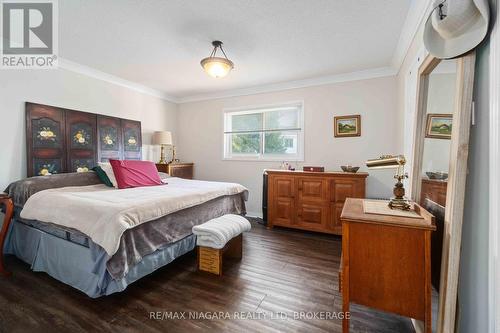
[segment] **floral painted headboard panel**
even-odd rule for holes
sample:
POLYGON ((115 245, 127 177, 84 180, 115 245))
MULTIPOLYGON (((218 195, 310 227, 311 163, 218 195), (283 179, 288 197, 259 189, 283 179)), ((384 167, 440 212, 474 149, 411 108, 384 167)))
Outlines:
POLYGON ((141 122, 107 116, 26 102, 26 121, 27 167, 28 177, 32 176, 71 172, 86 172, 96 165, 98 161, 105 161, 111 158, 122 159, 141 159, 142 141, 141 122))

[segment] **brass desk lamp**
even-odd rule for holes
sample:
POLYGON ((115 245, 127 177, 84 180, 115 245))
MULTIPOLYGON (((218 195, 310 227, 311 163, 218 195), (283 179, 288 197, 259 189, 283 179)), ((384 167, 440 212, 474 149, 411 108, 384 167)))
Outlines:
POLYGON ((404 167, 406 160, 403 155, 391 156, 393 155, 384 155, 377 159, 373 159, 366 161, 366 166, 370 169, 377 169, 394 168, 398 168, 394 177, 397 181, 394 187, 393 192, 395 197, 391 198, 391 199, 388 205, 392 209, 409 210, 411 206, 409 200, 405 198, 405 191, 402 180, 409 177, 404 171, 404 167))

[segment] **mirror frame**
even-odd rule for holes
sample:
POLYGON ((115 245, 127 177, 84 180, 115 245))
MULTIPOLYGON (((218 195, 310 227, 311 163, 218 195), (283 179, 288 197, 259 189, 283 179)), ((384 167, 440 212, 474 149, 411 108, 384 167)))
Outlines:
MULTIPOLYGON (((469 137, 471 124, 473 91, 475 68, 475 50, 456 59, 457 65, 454 107, 450 152, 449 174, 447 188, 441 265, 440 286, 437 325, 436 329, 438 333, 455 331, 461 242, 468 155, 469 147, 469 137)), ((428 54, 419 68, 417 86, 417 99, 415 124, 412 175, 411 183, 412 187, 411 197, 415 202, 419 202, 421 187, 423 156, 426 126, 427 99, 429 84, 429 76, 442 60, 428 54)))

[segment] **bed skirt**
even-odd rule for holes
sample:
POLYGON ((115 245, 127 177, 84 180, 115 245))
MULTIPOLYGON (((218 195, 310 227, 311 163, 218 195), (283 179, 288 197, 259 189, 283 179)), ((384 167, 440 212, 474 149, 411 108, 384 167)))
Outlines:
POLYGON ((191 235, 171 244, 144 257, 139 263, 132 267, 122 279, 114 280, 108 272, 105 261, 97 262, 93 257, 89 248, 60 238, 14 220, 10 227, 4 250, 4 254, 12 254, 30 265, 33 271, 45 272, 54 278, 83 292, 90 297, 95 298, 125 290, 128 285, 166 265, 178 257, 194 249, 196 242, 196 235, 191 235))

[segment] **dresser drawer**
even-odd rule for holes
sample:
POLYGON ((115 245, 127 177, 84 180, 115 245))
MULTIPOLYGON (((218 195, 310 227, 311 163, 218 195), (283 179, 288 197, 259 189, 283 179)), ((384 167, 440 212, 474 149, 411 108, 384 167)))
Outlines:
POLYGON ((275 177, 272 179, 273 185, 273 190, 272 197, 279 198, 294 198, 295 196, 295 181, 293 178, 289 177, 275 177))
POLYGON ((296 225, 300 227, 307 228, 311 230, 324 230, 326 227, 328 219, 328 206, 324 205, 303 203, 299 203, 297 206, 297 212, 296 225))
POLYGON ((347 179, 335 179, 330 181, 330 202, 344 202, 348 198, 365 198, 365 184, 364 180, 362 181, 347 179))
POLYGON ((297 177, 298 200, 302 201, 323 203, 327 201, 328 195, 328 181, 319 177, 297 177))
POLYGON ((292 226, 295 220, 295 200, 292 198, 277 198, 271 207, 271 216, 273 217, 273 221, 275 225, 286 226, 292 226))
POLYGON ((442 206, 446 206, 447 182, 445 181, 429 180, 423 179, 422 181, 420 203, 423 206, 426 198, 442 206))

